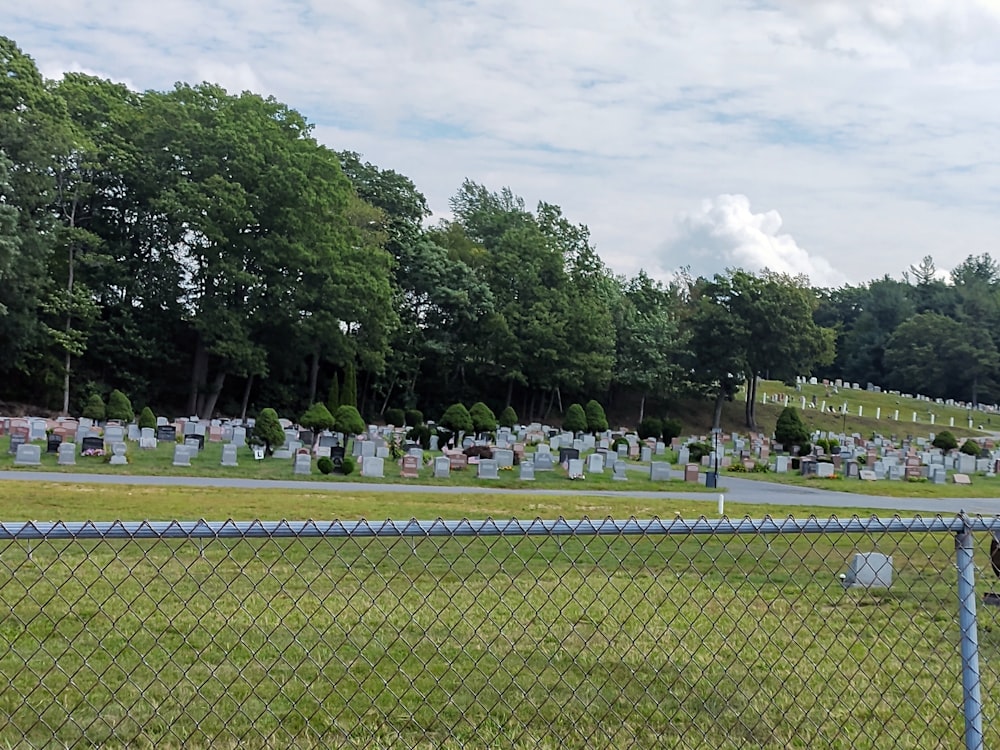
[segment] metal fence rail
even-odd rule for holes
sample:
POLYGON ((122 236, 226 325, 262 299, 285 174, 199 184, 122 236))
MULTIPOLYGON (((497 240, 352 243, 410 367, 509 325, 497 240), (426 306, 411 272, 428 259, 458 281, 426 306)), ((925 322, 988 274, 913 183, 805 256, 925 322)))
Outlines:
POLYGON ((991 724, 1000 660, 999 608, 975 606, 990 587, 988 543, 1000 520, 959 516, 948 518, 673 519, 476 521, 0 523, 0 747, 303 747, 746 748, 751 747, 940 748, 999 746, 1000 734, 991 724), (891 556, 889 588, 843 585, 857 552, 891 556))

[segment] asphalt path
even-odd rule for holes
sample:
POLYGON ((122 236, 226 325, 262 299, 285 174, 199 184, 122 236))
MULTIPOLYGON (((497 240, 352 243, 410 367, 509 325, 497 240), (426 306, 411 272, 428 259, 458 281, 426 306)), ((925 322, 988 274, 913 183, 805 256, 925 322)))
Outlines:
MULTIPOLYGON (((657 500, 677 498, 704 501, 715 501, 721 493, 727 503, 784 506, 802 506, 822 512, 823 508, 851 508, 894 511, 903 515, 936 513, 953 515, 961 511, 971 514, 1000 515, 1000 498, 905 498, 845 493, 723 476, 724 486, 718 493, 667 491, 591 490, 580 482, 572 489, 501 489, 482 484, 461 486, 442 486, 411 484, 381 484, 350 482, 329 483, 310 481, 261 480, 230 478, 118 475, 99 474, 21 471, 0 471, 0 481, 29 481, 80 484, 130 485, 219 488, 248 490, 263 489, 300 490, 311 492, 359 492, 453 494, 504 494, 517 495, 599 497, 607 498, 624 497, 657 500)), ((738 508, 732 508, 729 515, 739 515, 738 508)))

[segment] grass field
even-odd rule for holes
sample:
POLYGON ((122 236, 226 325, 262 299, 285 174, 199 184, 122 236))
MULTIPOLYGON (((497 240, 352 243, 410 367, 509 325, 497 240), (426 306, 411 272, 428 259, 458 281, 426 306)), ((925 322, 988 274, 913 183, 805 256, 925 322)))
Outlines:
MULTIPOLYGON (((0 695, 2 746, 196 747, 811 748, 956 747, 962 743, 953 538, 943 534, 834 536, 551 537, 32 543, 0 543, 0 597, 11 613, 0 621, 0 668, 10 682, 0 695), (892 554, 896 579, 890 592, 843 591, 836 578, 857 549, 892 554)), ((714 502, 609 498, 234 491, 4 482, 0 487, 0 518, 332 518, 637 517, 713 514, 714 502)), ((999 630, 992 609, 982 608, 983 697, 996 694, 999 630)), ((733 505, 733 511, 759 517, 773 509, 733 505)), ((987 746, 997 745, 1000 734, 987 720, 987 746)), ((977 539, 985 565, 987 539, 977 539)))

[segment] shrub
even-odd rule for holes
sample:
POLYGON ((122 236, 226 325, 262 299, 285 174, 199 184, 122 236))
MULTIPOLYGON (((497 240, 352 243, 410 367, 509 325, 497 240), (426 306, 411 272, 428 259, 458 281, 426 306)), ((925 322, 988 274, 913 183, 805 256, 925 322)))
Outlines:
POLYGON ((389 408, 384 414, 386 423, 398 427, 402 427, 406 422, 406 418, 404 410, 399 408, 389 408))
POLYGON ((406 436, 407 440, 418 443, 423 450, 430 450, 430 440, 432 433, 431 428, 424 424, 418 424, 407 431, 406 436))
POLYGON ((318 459, 317 463, 317 467, 322 474, 327 475, 333 471, 334 467, 333 461, 329 457, 323 456, 318 459))
POLYGON ((156 418, 149 406, 147 406, 142 409, 138 419, 138 425, 140 429, 149 428, 154 429, 156 426, 156 418))
POLYGON ((353 362, 346 365, 343 385, 340 391, 340 406, 346 405, 357 408, 357 391, 356 370, 353 362))
POLYGON ((807 446, 810 437, 805 425, 802 421, 797 408, 793 406, 788 406, 783 409, 778 418, 775 429, 775 438, 777 442, 789 448, 794 445, 798 445, 803 448, 799 453, 804 455, 805 451, 803 446, 807 446))
POLYGON ((673 439, 680 436, 683 431, 683 423, 677 418, 663 419, 662 437, 665 443, 670 444, 673 439))
POLYGON ((323 402, 317 402, 311 406, 299 419, 299 425, 313 431, 314 437, 314 445, 318 440, 320 432, 324 430, 332 430, 335 425, 335 419, 323 402))
POLYGON ((470 458, 491 459, 493 458, 493 449, 489 446, 471 446, 463 450, 464 454, 470 458))
POLYGON ((334 429, 347 435, 356 435, 365 431, 365 423, 356 407, 346 404, 342 404, 337 410, 334 416, 334 429))
POLYGON ((977 457, 981 454, 981 449, 978 443, 970 439, 967 439, 960 448, 961 453, 977 457))
POLYGON ((835 438, 821 438, 816 441, 815 445, 823 449, 826 454, 831 455, 840 447, 839 441, 835 438))
POLYGON ((518 421, 518 417, 515 410, 510 406, 508 404, 500 414, 498 418, 498 422, 501 427, 512 428, 518 421))
POLYGON ((87 400, 82 411, 82 416, 95 421, 102 421, 106 419, 106 409, 105 404, 99 393, 93 393, 87 400))
POLYGON ((946 452, 958 448, 958 444, 957 439, 953 433, 947 430, 944 430, 936 435, 932 442, 932 446, 946 452))
POLYGON ((645 417, 640 423, 637 430, 638 435, 641 439, 645 439, 653 437, 659 439, 663 429, 663 423, 659 418, 653 417, 645 417))
POLYGON ((603 407, 597 400, 589 400, 585 407, 585 412, 587 425, 586 430, 592 433, 603 432, 609 429, 608 420, 603 407))
POLYGON ((447 409, 439 420, 439 424, 451 433, 466 432, 471 432, 473 429, 473 422, 469 411, 462 403, 455 403, 447 409))
POLYGON ((691 463, 700 463, 703 457, 711 454, 712 450, 712 446, 706 442, 694 442, 688 444, 689 454, 689 459, 691 463))
POLYGON ((356 465, 355 459, 351 456, 345 456, 342 461, 341 468, 341 473, 345 475, 350 475, 355 471, 356 465))
POLYGON ((424 416, 421 410, 415 409, 407 409, 404 414, 405 420, 405 424, 410 427, 415 427, 424 424, 424 416))
POLYGON ((276 411, 272 408, 265 408, 259 414, 254 425, 251 440, 255 445, 264 445, 267 455, 272 455, 275 448, 284 444, 286 437, 276 411))
POLYGON ((332 380, 329 391, 326 403, 329 410, 333 415, 340 406, 339 383, 337 374, 335 373, 332 380))
POLYGON ((477 402, 468 410, 472 421, 473 427, 476 433, 489 433, 495 431, 497 427, 497 420, 492 410, 484 402, 477 402))
POLYGON ((563 421, 563 429, 568 432, 577 433, 587 431, 587 418, 583 407, 579 403, 574 403, 568 408, 563 421))
POLYGON ((107 404, 106 411, 106 418, 110 420, 116 420, 126 423, 131 423, 134 419, 134 411, 131 403, 129 399, 122 391, 115 389, 110 393, 107 404))
POLYGON ((612 452, 617 453, 619 445, 625 445, 627 449, 629 446, 628 440, 620 436, 615 438, 612 442, 611 447, 612 452))

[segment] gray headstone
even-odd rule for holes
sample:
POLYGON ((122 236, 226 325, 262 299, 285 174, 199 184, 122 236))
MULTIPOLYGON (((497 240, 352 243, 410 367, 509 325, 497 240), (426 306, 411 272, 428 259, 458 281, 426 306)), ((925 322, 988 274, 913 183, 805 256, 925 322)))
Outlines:
POLYGON ((588 456, 586 469, 587 473, 598 474, 603 474, 605 466, 604 461, 604 455, 600 453, 593 453, 588 456))
POLYGON ((26 444, 27 436, 21 433, 16 434, 12 434, 10 440, 9 453, 16 454, 20 446, 26 444))
POLYGON ((533 462, 529 460, 523 460, 519 465, 519 480, 532 481, 535 479, 535 467, 533 462))
POLYGON ((666 448, 665 443, 661 441, 657 441, 655 445, 655 455, 660 456, 664 455, 666 448))
POLYGON ((105 444, 111 444, 125 440, 125 433, 124 428, 117 426, 109 426, 105 428, 104 437, 105 444))
POLYGON ((497 479, 499 464, 495 459, 481 459, 478 464, 478 471, 477 476, 481 479, 497 479))
POLYGON ((286 460, 291 459, 293 455, 292 451, 287 448, 280 448, 273 451, 272 457, 276 459, 286 460))
POLYGON ((374 449, 374 456, 384 460, 390 457, 390 450, 387 446, 383 445, 381 446, 376 446, 374 449))
POLYGON ((41 446, 28 443, 23 443, 17 446, 14 462, 14 466, 37 466, 41 464, 41 446))
POLYGON ((824 462, 817 462, 817 476, 821 478, 830 478, 834 476, 834 467, 832 463, 824 462))
POLYGON ((361 458, 368 458, 375 457, 377 448, 374 442, 370 440, 361 442, 361 458))
POLYGON ((650 466, 650 480, 655 481, 667 481, 671 479, 671 467, 669 463, 663 462, 652 462, 650 466))
POLYGON ((127 434, 128 440, 134 442, 138 442, 140 438, 141 434, 140 429, 137 424, 129 424, 127 430, 127 434))
POLYGON ((58 451, 57 464, 66 466, 76 464, 76 445, 72 443, 64 442, 59 447, 58 451))
MULTIPOLYGON (((678 452, 678 463, 682 465, 687 465, 690 461, 690 450, 686 447, 681 447, 678 452)), ((785 470, 787 471, 787 461, 785 470)))
POLYGON ((439 446, 439 437, 437 434, 433 434, 430 436, 429 451, 437 451, 439 446))
POLYGON ((419 464, 423 464, 423 450, 419 448, 411 448, 407 451, 407 455, 417 458, 419 464))
POLYGON ((127 443, 120 441, 111 444, 111 452, 110 465, 127 465, 128 461, 126 456, 127 450, 127 443))
POLYGON ((374 456, 369 456, 362 459, 362 476, 367 477, 381 478, 384 477, 384 459, 374 456))
POLYGON ((514 452, 508 449, 495 449, 493 452, 493 458, 499 468, 510 468, 514 466, 514 452))
POLYGON ((177 444, 175 447, 173 461, 173 466, 183 467, 187 467, 191 466, 190 460, 191 456, 191 449, 186 445, 177 444))
POLYGON ((893 574, 893 566, 892 557, 879 553, 857 553, 851 561, 842 582, 845 587, 874 588, 887 588, 891 586, 893 574))
POLYGON ((569 478, 573 479, 578 478, 582 478, 585 476, 584 469, 584 464, 583 459, 575 458, 568 461, 568 469, 567 471, 569 478))
POLYGON ((640 454, 640 461, 645 462, 650 462, 652 458, 652 450, 647 446, 642 446, 640 454))
POLYGON ((306 475, 311 474, 312 469, 311 460, 311 456, 307 453, 297 453, 295 459, 293 473, 297 475, 306 475))
POLYGON ((246 428, 241 426, 233 427, 232 438, 232 444, 237 447, 242 447, 246 445, 246 428))
POLYGON ((786 473, 789 471, 790 463, 790 458, 787 456, 780 455, 775 457, 775 469, 776 473, 786 473))
POLYGON ((434 459, 433 472, 433 478, 439 478, 446 479, 450 477, 450 459, 445 456, 439 456, 434 459))
POLYGON ((612 479, 618 481, 627 481, 627 465, 625 461, 618 460, 614 462, 612 479))
POLYGON ((536 452, 534 456, 533 461, 535 471, 552 471, 554 468, 554 463, 552 454, 547 452, 541 453, 536 452))
POLYGON ((221 466, 234 467, 238 466, 238 447, 234 444, 231 443, 223 445, 222 449, 221 466))

